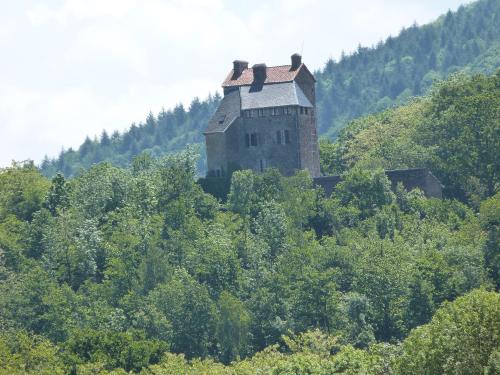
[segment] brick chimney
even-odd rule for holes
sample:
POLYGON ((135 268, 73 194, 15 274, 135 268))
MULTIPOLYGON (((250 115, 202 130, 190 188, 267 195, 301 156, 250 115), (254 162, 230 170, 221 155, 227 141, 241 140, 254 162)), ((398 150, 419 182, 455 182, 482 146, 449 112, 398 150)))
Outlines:
POLYGON ((301 55, 297 53, 294 53, 291 57, 291 64, 292 62, 291 70, 295 70, 299 68, 301 64, 301 55))
POLYGON ((233 79, 237 79, 242 73, 244 70, 248 68, 248 62, 246 61, 240 60, 237 60, 233 61, 233 79))
POLYGON ((264 82, 266 78, 266 68, 267 70, 266 64, 262 64, 264 63, 260 64, 257 64, 253 65, 252 70, 253 68, 254 81, 259 82, 264 82))

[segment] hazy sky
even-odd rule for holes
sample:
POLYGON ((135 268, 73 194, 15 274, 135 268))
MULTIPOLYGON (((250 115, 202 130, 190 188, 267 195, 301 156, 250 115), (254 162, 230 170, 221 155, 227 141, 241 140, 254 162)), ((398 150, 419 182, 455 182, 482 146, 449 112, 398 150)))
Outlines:
POLYGON ((87 135, 94 136, 103 131, 124 130, 133 122, 143 121, 150 110, 156 113, 163 107, 168 108, 180 102, 187 105, 195 95, 202 99, 218 90, 234 59, 245 59, 251 64, 264 62, 270 65, 288 64, 291 53, 302 51, 304 62, 313 70, 321 68, 329 57, 337 58, 342 50, 353 51, 359 43, 369 46, 390 35, 396 35, 403 26, 427 23, 450 9, 454 10, 466 0, 307 0, 267 0, 263 1, 195 0, 0 0, 0 166, 6 166, 13 160, 33 159, 38 163, 44 155, 57 156, 62 147, 77 147, 87 135))

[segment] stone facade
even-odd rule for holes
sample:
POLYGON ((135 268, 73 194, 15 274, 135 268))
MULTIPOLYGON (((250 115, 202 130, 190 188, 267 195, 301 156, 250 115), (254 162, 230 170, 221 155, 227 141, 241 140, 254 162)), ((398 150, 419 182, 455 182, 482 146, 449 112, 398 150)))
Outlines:
POLYGON ((208 176, 223 177, 238 169, 249 169, 259 172, 271 167, 277 168, 284 175, 292 175, 296 170, 307 169, 313 177, 320 176, 318 141, 317 137, 315 101, 315 79, 301 60, 300 55, 293 54, 291 65, 268 67, 259 63, 249 70, 247 62, 236 60, 232 70, 223 84, 224 96, 219 107, 210 121, 205 134, 207 152, 208 176))

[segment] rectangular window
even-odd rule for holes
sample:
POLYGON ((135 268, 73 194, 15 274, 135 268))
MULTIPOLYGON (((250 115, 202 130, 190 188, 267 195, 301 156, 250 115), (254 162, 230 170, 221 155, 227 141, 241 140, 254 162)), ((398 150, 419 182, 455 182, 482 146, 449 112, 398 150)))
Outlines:
POLYGON ((257 146, 257 133, 252 133, 250 137, 250 142, 251 146, 257 146))
POLYGON ((290 144, 290 135, 288 130, 285 130, 284 132, 285 144, 290 144))
POLYGON ((258 109, 258 116, 260 117, 264 117, 264 109, 258 109))
POLYGON ((247 132, 245 135, 245 145, 247 148, 250 147, 250 136, 247 132))
POLYGON ((303 114, 304 112, 304 107, 300 107, 300 114, 303 114))
POLYGON ((281 108, 279 108, 275 107, 274 110, 274 115, 277 116, 281 114, 281 108))
POLYGON ((306 106, 305 111, 306 116, 308 113, 308 109, 306 106))
POLYGON ((276 141, 278 145, 280 145, 282 141, 282 139, 281 135, 282 135, 280 130, 279 129, 276 133, 276 141))

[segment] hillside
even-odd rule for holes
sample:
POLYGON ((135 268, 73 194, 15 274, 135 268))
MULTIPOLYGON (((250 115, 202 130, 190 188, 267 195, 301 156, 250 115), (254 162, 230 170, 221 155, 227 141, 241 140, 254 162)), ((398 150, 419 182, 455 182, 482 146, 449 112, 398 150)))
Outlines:
POLYGON ((336 136, 349 120, 364 114, 378 112, 395 104, 402 104, 413 96, 419 96, 426 92, 436 80, 444 79, 451 73, 459 71, 493 73, 500 64, 500 0, 481 0, 470 5, 461 7, 455 12, 449 12, 430 24, 419 27, 415 25, 403 30, 397 37, 391 37, 374 48, 359 47, 355 53, 336 62, 328 61, 324 69, 315 73, 318 81, 317 88, 320 133, 329 136, 336 136))
MULTIPOLYGON (((422 26, 415 25, 403 30, 397 37, 390 37, 373 48, 360 47, 351 55, 342 57, 340 61, 329 60, 323 69, 314 73, 317 79, 318 119, 319 134, 334 139, 342 128, 352 119, 368 113, 373 113, 408 101, 410 97, 425 93, 436 80, 443 79, 455 71, 492 73, 500 64, 500 0, 481 0, 470 5, 461 7, 455 12, 449 12, 430 24, 422 26)), ((72 176, 100 161, 109 161, 118 166, 128 166, 135 155, 147 151, 156 156, 183 149, 188 144, 203 143, 202 132, 221 98, 216 95, 205 100, 194 99, 187 110, 180 105, 171 110, 163 111, 156 116, 150 113, 145 122, 132 125, 129 130, 121 134, 116 133, 110 136, 104 132, 98 140, 87 138, 78 150, 65 150, 55 160, 45 159, 41 165, 44 175, 51 176, 60 170, 67 176, 72 176)), ((205 167, 202 159, 198 169, 203 172, 205 167)))
POLYGON ((358 119, 345 128, 335 143, 322 143, 322 168, 344 174, 330 197, 314 187, 308 173, 301 171, 290 177, 283 177, 273 168, 257 174, 242 170, 234 172, 227 201, 223 204, 204 192, 196 181, 196 157, 191 150, 158 158, 140 154, 127 169, 101 163, 68 180, 59 174, 50 181, 30 162, 0 169, 0 373, 11 374, 199 374, 249 374, 260 373, 301 374, 497 374, 500 369, 500 250, 500 205, 498 151, 500 147, 500 73, 488 76, 458 74, 435 86, 429 95, 400 107, 358 119), (427 199, 419 190, 392 189, 382 168, 419 164, 432 167, 462 201, 451 199, 427 199))
POLYGON ((456 74, 446 81, 436 84, 427 96, 415 98, 408 104, 354 120, 343 129, 335 142, 324 140, 320 142, 321 167, 325 174, 341 174, 353 168, 372 169, 398 169, 422 167, 429 168, 441 181, 445 186, 446 196, 467 200, 471 203, 493 194, 500 185, 500 160, 498 156, 500 148, 500 69, 492 76, 478 75, 468 76, 463 73, 456 74))

